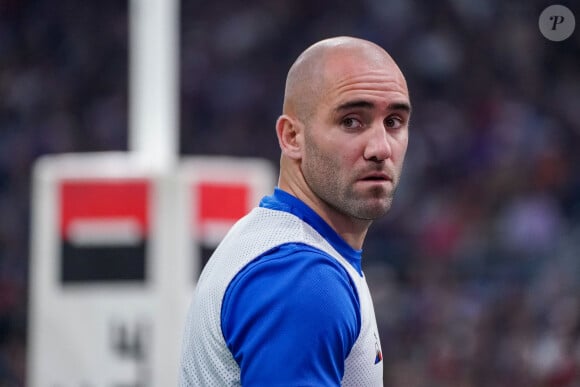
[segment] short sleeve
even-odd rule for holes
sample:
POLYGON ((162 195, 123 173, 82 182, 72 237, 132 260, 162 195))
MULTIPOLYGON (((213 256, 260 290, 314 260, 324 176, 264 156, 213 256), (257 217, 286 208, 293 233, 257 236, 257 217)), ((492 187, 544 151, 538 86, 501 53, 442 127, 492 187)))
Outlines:
POLYGON ((332 257, 312 247, 299 244, 290 244, 281 246, 258 258, 245 267, 231 282, 225 294, 222 306, 222 331, 226 342, 241 370, 241 381, 244 386, 266 385, 271 386, 339 386, 344 374, 344 363, 359 334, 361 325, 360 306, 355 286, 345 269, 332 257))

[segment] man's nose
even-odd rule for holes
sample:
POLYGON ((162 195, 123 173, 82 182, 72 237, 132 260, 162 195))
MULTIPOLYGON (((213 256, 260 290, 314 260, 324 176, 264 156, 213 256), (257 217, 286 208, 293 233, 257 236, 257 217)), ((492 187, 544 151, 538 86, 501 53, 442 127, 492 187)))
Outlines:
POLYGON ((383 161, 387 159, 391 156, 391 145, 389 141, 389 136, 387 131, 382 124, 378 124, 374 125, 369 131, 369 135, 366 146, 364 154, 364 158, 368 160, 377 161, 383 161))

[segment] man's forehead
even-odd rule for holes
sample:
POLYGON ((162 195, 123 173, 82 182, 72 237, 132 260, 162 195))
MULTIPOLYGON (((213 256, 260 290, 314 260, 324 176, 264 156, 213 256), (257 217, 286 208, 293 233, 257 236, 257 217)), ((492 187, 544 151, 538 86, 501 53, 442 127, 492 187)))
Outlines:
POLYGON ((349 103, 353 101, 367 101, 381 108, 396 102, 406 104, 410 106, 408 89, 404 77, 398 72, 392 73, 386 70, 380 71, 369 71, 357 73, 356 71, 347 72, 333 77, 328 77, 324 83, 324 90, 321 94, 322 98, 326 99, 327 105, 339 106, 345 103, 349 103))
POLYGON ((346 51, 345 55, 341 55, 337 50, 327 57, 321 74, 326 87, 336 89, 361 87, 362 89, 366 86, 373 88, 399 91, 404 94, 408 94, 407 84, 402 72, 392 58, 385 51, 371 50, 367 49, 357 53, 355 50, 346 51))

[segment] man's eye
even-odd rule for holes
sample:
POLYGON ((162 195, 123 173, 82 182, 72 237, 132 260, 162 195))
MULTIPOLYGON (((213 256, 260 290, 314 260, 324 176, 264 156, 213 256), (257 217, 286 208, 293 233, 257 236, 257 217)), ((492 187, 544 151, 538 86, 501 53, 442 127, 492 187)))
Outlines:
POLYGON ((343 124, 346 128, 351 129, 361 128, 362 124, 358 119, 352 117, 348 117, 343 120, 343 124))
POLYGON ((384 120, 385 127, 390 128, 400 128, 403 124, 402 120, 396 117, 389 117, 384 120))

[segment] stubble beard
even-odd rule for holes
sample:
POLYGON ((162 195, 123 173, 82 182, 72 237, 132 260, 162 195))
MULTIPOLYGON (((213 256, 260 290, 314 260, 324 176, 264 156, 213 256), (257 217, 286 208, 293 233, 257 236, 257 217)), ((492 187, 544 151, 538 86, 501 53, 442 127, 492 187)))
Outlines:
POLYGON ((340 169, 336 166, 332 159, 325 157, 317 151, 309 154, 314 157, 305 161, 302 167, 302 172, 306 182, 310 189, 323 203, 337 212, 357 220, 370 222, 386 214, 392 205, 395 188, 388 190, 383 187, 374 187, 364 192, 356 191, 356 181, 350 181, 339 173, 340 169))
POLYGON ((387 213, 392 204, 394 193, 393 191, 385 193, 383 189, 373 189, 368 193, 363 194, 354 191, 353 186, 343 187, 336 183, 337 179, 328 178, 321 181, 315 178, 309 178, 307 183, 316 196, 335 211, 343 214, 355 220, 366 221, 373 221, 381 217, 387 213))
POLYGON ((392 191, 385 192, 384 188, 374 188, 369 191, 371 192, 358 193, 353 190, 351 185, 344 195, 340 196, 345 213, 358 220, 373 221, 385 215, 391 207, 394 192, 392 191))

